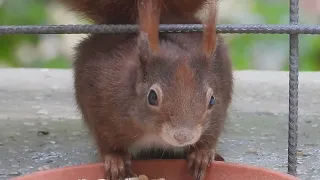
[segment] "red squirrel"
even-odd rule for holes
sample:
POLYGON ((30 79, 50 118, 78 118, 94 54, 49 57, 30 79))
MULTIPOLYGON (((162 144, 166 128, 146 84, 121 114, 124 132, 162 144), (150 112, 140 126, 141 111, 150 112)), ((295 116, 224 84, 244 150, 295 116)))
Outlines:
MULTIPOLYGON (((138 0, 58 0, 60 1, 73 11, 78 13, 91 20, 97 24, 135 24, 138 17, 137 4, 138 0)), ((159 6, 160 11, 161 9, 160 23, 196 23, 195 18, 198 12, 202 10, 207 4, 217 0, 161 0, 159 6), (176 19, 173 22, 173 17, 176 19)))
POLYGON ((130 166, 131 160, 140 157, 145 158, 153 152, 169 153, 186 158, 191 175, 197 180, 203 180, 207 167, 211 164, 213 156, 218 160, 223 160, 215 151, 219 136, 222 131, 232 97, 233 85, 233 76, 231 63, 226 46, 220 36, 216 34, 216 7, 215 3, 209 4, 211 11, 204 22, 205 28, 203 33, 159 33, 159 27, 161 12, 161 0, 137 0, 139 30, 138 34, 121 34, 117 35, 99 34, 91 34, 77 45, 74 66, 74 85, 76 102, 86 124, 89 128, 97 144, 99 152, 105 163, 105 178, 109 180, 123 179, 132 175, 130 166))

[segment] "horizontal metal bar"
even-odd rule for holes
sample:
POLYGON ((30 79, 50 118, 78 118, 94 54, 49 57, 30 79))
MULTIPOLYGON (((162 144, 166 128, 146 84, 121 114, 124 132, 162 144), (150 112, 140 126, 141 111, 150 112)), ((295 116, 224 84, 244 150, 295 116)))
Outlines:
MULTIPOLYGON (((112 33, 132 33, 137 31, 138 25, 46 25, 42 26, 30 25, 25 25, 23 26, 0 26, 0 34, 76 34, 99 33, 109 34, 112 33)), ((220 33, 257 34, 320 34, 320 25, 278 25, 256 24, 241 24, 237 25, 231 24, 223 24, 217 26, 217 32, 220 33)), ((174 33, 179 32, 198 32, 202 31, 203 26, 200 24, 160 24, 160 32, 170 32, 174 33)))

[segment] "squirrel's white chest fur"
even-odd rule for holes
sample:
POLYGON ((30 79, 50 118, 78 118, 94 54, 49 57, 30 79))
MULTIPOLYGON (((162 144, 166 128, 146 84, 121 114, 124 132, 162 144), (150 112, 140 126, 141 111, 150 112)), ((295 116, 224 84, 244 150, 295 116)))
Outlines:
POLYGON ((129 149, 129 152, 131 152, 133 156, 138 155, 136 154, 143 150, 145 150, 146 151, 151 148, 167 149, 171 149, 175 152, 179 153, 183 151, 184 147, 175 147, 167 143, 158 136, 157 136, 150 134, 146 134, 140 138, 131 145, 129 149))

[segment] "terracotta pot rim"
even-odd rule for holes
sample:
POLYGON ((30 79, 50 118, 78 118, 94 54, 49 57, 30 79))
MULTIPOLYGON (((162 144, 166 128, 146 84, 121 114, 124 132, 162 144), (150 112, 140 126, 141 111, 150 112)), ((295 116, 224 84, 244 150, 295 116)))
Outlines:
MULTIPOLYGON (((24 180, 24 178, 28 179, 29 178, 39 176, 43 176, 41 175, 47 174, 64 171, 70 171, 78 169, 93 168, 97 168, 103 166, 103 162, 99 162, 95 163, 91 163, 83 164, 68 166, 60 167, 47 170, 37 171, 24 175, 9 179, 12 180, 24 180)), ((298 180, 297 177, 275 170, 270 169, 259 166, 231 162, 215 161, 211 164, 214 166, 215 165, 219 165, 220 167, 227 168, 242 168, 255 170, 262 171, 269 174, 274 174, 283 178, 290 179, 296 179, 298 180)), ((158 159, 156 160, 133 160, 132 162, 133 166, 136 163, 157 162, 176 163, 184 163, 187 161, 183 160, 168 159, 164 160, 158 159)))

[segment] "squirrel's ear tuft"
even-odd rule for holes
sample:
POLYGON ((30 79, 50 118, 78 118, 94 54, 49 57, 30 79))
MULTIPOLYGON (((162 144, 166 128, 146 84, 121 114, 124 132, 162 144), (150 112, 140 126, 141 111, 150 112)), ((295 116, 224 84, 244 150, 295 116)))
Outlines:
POLYGON ((140 60, 141 60, 143 64, 147 63, 148 59, 151 57, 154 52, 151 48, 150 44, 149 43, 148 34, 144 32, 140 32, 139 40, 138 42, 139 54, 140 60))
POLYGON ((139 30, 140 35, 138 44, 139 48, 139 52, 143 59, 147 60, 151 55, 158 52, 159 48, 159 25, 160 21, 161 5, 161 0, 138 0, 139 30))
POLYGON ((216 50, 217 39, 216 30, 216 24, 217 6, 216 2, 215 0, 208 3, 208 13, 206 19, 204 20, 203 39, 203 50, 204 54, 208 57, 211 57, 214 53, 216 50))

